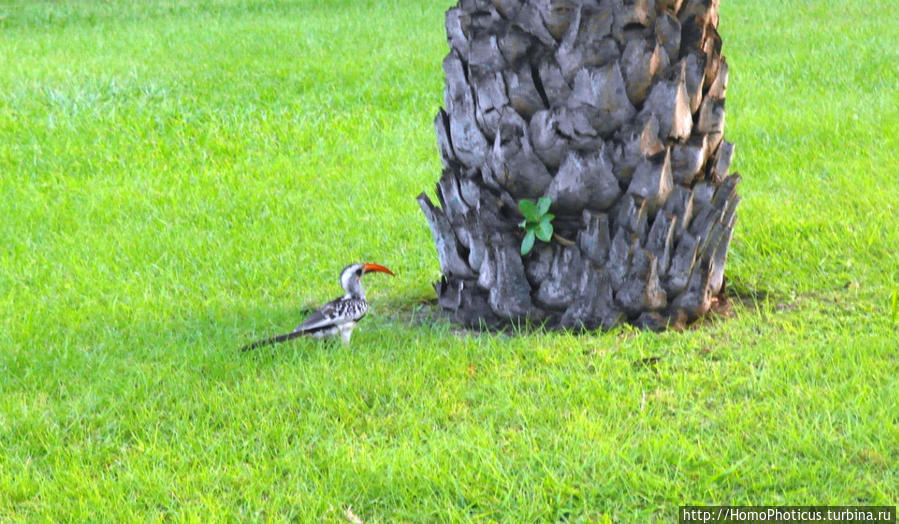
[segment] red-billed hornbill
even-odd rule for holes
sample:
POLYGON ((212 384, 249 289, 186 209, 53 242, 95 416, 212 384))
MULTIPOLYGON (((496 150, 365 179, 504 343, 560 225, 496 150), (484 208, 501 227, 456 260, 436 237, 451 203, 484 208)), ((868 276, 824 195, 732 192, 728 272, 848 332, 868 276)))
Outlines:
POLYGON ((368 308, 361 282, 361 277, 365 274, 372 272, 380 272, 395 276, 390 270, 381 265, 368 263, 356 263, 344 268, 340 276, 340 284, 346 292, 345 295, 329 302, 309 316, 291 332, 255 342, 243 347, 240 351, 247 351, 263 346, 287 341, 302 336, 310 336, 318 338, 330 337, 339 334, 345 344, 349 344, 352 332, 358 322, 366 315, 368 308))

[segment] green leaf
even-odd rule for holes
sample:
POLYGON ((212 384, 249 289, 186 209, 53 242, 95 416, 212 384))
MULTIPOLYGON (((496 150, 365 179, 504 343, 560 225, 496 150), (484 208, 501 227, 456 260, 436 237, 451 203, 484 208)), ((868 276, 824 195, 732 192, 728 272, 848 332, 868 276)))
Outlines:
POLYGON ((539 216, 545 215, 548 211, 550 207, 552 200, 548 197, 545 196, 538 199, 537 204, 537 208, 539 216))
POLYGON ((544 218, 539 223, 535 231, 537 238, 544 242, 549 242, 552 236, 554 230, 553 226, 548 219, 544 218))
POLYGON ((555 217, 555 215, 551 213, 545 213, 541 218, 541 220, 545 220, 544 219, 552 221, 555 217))
POLYGON ((533 247, 535 240, 535 233, 532 231, 528 231, 525 235, 522 242, 521 247, 521 255, 523 256, 529 253, 533 247))
POLYGON ((527 223, 527 220, 522 220, 519 224, 518 223, 519 227, 525 228, 527 223))
POLYGON ((519 200, 519 208, 527 221, 532 222, 536 222, 539 220, 539 216, 538 209, 536 205, 533 201, 525 199, 519 200))

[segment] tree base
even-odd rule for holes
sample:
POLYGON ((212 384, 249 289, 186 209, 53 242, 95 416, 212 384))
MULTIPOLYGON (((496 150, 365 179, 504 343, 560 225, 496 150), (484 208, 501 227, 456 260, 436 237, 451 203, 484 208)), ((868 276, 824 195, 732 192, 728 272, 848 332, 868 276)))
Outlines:
POLYGON ((691 190, 677 185, 674 195, 650 218, 648 201, 637 195, 627 195, 606 214, 585 210, 580 217, 559 215, 555 221, 559 237, 573 239, 569 242, 538 243, 529 255, 520 256, 521 230, 515 226, 513 202, 504 202, 501 197, 460 176, 458 171, 446 168, 436 190, 442 208, 437 208, 423 192, 418 198, 433 233, 444 278, 435 284, 439 305, 448 312, 452 320, 471 327, 500 327, 511 324, 538 323, 550 329, 605 330, 624 322, 646 329, 657 330, 686 325, 708 312, 724 285, 723 271, 736 217, 738 175, 728 176, 720 185, 700 181, 691 190))

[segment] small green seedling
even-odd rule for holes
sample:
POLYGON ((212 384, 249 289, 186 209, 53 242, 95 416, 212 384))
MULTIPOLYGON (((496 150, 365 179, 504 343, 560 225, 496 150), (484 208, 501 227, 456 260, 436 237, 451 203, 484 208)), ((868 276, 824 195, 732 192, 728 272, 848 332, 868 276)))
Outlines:
POLYGON ((519 208, 525 219, 519 223, 520 227, 524 228, 525 234, 521 246, 521 255, 523 256, 529 253, 532 249, 536 238, 544 242, 549 242, 553 234, 553 226, 551 222, 556 216, 548 212, 551 204, 551 199, 548 197, 542 197, 537 200, 536 205, 532 200, 523 199, 518 202, 519 208))

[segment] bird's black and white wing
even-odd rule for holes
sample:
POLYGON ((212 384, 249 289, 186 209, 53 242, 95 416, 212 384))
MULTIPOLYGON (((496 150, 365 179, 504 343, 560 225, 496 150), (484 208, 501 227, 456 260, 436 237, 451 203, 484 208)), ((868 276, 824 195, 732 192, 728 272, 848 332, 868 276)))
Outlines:
POLYGON ((272 344, 284 342, 302 336, 311 336, 317 338, 321 338, 340 335, 344 342, 348 344, 353 329, 358 321, 364 317, 368 308, 367 303, 362 299, 350 297, 341 297, 325 304, 322 308, 312 313, 299 325, 291 332, 255 342, 240 349, 246 351, 272 344))
POLYGON ((295 328, 293 332, 311 335, 326 336, 334 335, 345 327, 351 328, 366 314, 368 307, 364 300, 348 297, 341 297, 325 304, 322 308, 314 312, 295 328))

